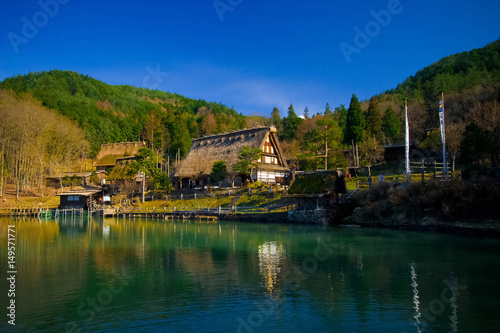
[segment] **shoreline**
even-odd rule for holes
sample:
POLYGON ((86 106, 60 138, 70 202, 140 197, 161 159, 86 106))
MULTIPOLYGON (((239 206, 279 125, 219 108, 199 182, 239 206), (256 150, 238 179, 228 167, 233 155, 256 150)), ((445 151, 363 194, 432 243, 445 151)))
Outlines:
POLYGON ((370 228, 389 229, 405 231, 413 231, 446 234, 461 236, 484 238, 500 239, 500 221, 470 222, 460 222, 452 223, 448 222, 424 221, 420 223, 415 222, 397 223, 372 222, 359 222, 350 220, 347 218, 340 224, 334 226, 339 227, 351 227, 370 228))

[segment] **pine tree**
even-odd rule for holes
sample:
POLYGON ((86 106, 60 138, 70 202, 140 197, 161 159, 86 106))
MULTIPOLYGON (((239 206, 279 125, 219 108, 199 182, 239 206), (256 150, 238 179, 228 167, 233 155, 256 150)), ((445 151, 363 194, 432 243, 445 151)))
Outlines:
POLYGON ((297 116, 295 112, 292 104, 290 104, 288 115, 287 117, 282 120, 283 128, 283 132, 281 136, 282 141, 283 140, 291 140, 295 139, 296 132, 297 128, 303 121, 303 119, 297 116))
POLYGON ((363 133, 365 129, 366 124, 362 109, 360 104, 355 94, 353 94, 351 100, 349 108, 347 111, 346 120, 346 125, 344 129, 344 143, 349 144, 353 141, 357 143, 363 140, 363 133))
POLYGON ((327 115, 331 115, 333 113, 328 102, 327 101, 325 108, 324 114, 325 116, 327 115))
POLYGON ((366 113, 366 127, 368 132, 371 137, 379 138, 381 133, 382 119, 383 116, 379 108, 378 104, 378 100, 373 96, 370 100, 368 109, 366 113))
POLYGON ((401 127, 399 118, 398 117, 390 105, 386 110, 382 119, 382 125, 381 127, 382 131, 388 140, 391 141, 397 138, 399 135, 401 127))
POLYGON ((304 110, 304 113, 303 114, 305 119, 309 119, 309 111, 307 105, 304 110))
POLYGON ((281 134, 283 130, 282 121, 278 108, 274 107, 272 112, 271 115, 271 124, 276 128, 278 135, 282 135, 281 134))

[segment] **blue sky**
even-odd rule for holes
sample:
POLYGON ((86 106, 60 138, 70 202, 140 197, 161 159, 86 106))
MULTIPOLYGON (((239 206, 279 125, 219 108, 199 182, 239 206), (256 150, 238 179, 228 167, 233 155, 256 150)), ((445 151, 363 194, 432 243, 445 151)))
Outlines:
POLYGON ((0 15, 0 79, 30 72, 55 69, 76 71, 111 84, 127 84, 158 89, 225 104, 244 114, 269 116, 275 105, 284 117, 291 102, 299 115, 307 105, 311 113, 322 112, 327 102, 333 107, 348 103, 353 92, 362 100, 392 88, 420 69, 448 55, 481 47, 500 38, 500 2, 491 0, 463 1, 398 0, 348 1, 239 0, 157 1, 3 0, 0 15))

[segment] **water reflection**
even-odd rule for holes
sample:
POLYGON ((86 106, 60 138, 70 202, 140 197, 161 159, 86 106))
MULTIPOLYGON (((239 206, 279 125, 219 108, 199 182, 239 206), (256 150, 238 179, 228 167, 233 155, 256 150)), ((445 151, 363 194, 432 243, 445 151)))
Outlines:
POLYGON ((418 289, 417 276, 414 266, 413 262, 410 267, 411 267, 411 285, 413 293, 413 307, 415 311, 413 317, 417 331, 419 333, 421 332, 420 325, 420 320, 421 316, 420 309, 420 305, 418 293, 418 289))
MULTIPOLYGON (((15 223, 19 237, 16 244, 19 268, 17 301, 20 331, 64 331, 64 325, 75 322, 82 331, 180 331, 235 332, 240 322, 236 320, 242 317, 248 331, 368 331, 457 332, 460 318, 460 331, 493 331, 500 323, 494 305, 500 297, 497 283, 500 273, 497 265, 500 242, 458 238, 452 236, 378 230, 323 229, 307 226, 249 224, 224 222, 215 224, 181 221, 101 219, 95 220, 65 218, 54 221, 20 221, 0 220, 0 230, 5 236, 8 224, 15 223), (105 304, 91 321, 87 301, 99 295, 105 304), (127 282, 118 294, 117 275, 127 282), (108 290, 112 292, 113 300, 107 301, 108 290), (81 312, 77 310, 83 302, 85 306, 81 312)), ((5 252, 1 252, 0 267, 6 266, 5 252)), ((5 237, 1 237, 0 246, 5 250, 5 237)), ((6 290, 6 283, 3 279, 0 283, 1 290, 6 290)), ((8 327, 0 325, 0 332, 8 327)))
POLYGON ((265 242, 259 245, 258 249, 259 257, 259 264, 260 272, 264 278, 264 284, 268 292, 272 293, 275 288, 277 283, 278 275, 281 270, 285 256, 285 251, 281 242, 272 241, 268 242, 265 242))

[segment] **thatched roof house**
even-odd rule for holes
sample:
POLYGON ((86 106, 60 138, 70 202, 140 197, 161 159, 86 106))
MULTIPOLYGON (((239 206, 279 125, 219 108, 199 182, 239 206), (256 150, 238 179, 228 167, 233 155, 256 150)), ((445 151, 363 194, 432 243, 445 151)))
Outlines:
POLYGON ((105 170, 114 167, 116 164, 118 159, 134 156, 137 154, 140 149, 146 147, 145 142, 122 142, 118 143, 102 144, 97 159, 93 166, 98 170, 105 170))
POLYGON ((225 162, 229 171, 233 177, 237 174, 232 171, 232 166, 237 163, 240 150, 246 146, 252 148, 260 148, 263 152, 262 158, 258 161, 259 165, 254 176, 254 180, 259 180, 265 183, 285 183, 286 174, 289 170, 276 134, 276 128, 272 126, 266 126, 222 134, 213 135, 196 139, 193 142, 188 154, 175 174, 176 178, 184 183, 183 187, 185 188, 186 182, 189 186, 206 184, 209 180, 209 176, 214 162, 221 160, 225 162))

